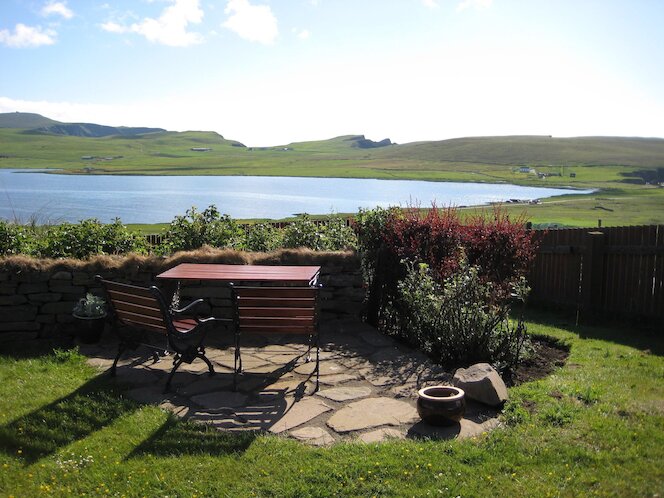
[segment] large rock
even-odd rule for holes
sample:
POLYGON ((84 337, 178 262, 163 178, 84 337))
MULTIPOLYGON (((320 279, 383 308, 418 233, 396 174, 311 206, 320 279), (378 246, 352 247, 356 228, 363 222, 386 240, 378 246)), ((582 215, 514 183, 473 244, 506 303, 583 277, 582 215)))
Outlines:
POLYGON ((501 406, 508 398, 508 394, 506 386, 504 382, 498 373, 492 366, 487 363, 479 363, 466 368, 461 368, 456 371, 453 380, 454 385, 464 390, 468 398, 475 400, 490 406, 501 406))

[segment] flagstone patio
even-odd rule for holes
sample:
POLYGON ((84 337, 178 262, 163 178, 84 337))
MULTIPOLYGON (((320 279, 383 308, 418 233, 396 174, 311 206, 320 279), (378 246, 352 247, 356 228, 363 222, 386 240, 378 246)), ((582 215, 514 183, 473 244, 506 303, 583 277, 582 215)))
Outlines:
MULTIPOLYGON (((269 342, 260 337, 243 339, 242 355, 244 372, 239 379, 237 392, 233 391, 233 362, 232 333, 221 330, 208 341, 207 353, 217 373, 209 377, 205 363, 197 360, 192 365, 182 365, 174 377, 172 392, 164 394, 162 389, 173 362, 167 356, 155 364, 147 350, 138 350, 135 355, 124 357, 118 364, 116 382, 126 386, 128 396, 142 403, 155 404, 183 418, 203 422, 223 430, 239 431, 256 430, 291 437, 312 445, 329 445, 342 440, 377 442, 392 438, 428 438, 444 439, 474 436, 498 426, 497 411, 469 401, 466 415, 459 425, 448 427, 433 427, 420 421, 416 408, 417 390, 428 385, 449 384, 452 376, 430 362, 426 356, 399 343, 361 322, 352 320, 333 320, 321 324, 320 387, 315 393, 314 361, 306 362, 307 345, 292 342, 292 337, 286 336, 277 341, 271 336, 269 342)), ((81 346, 81 352, 89 357, 88 362, 102 370, 110 368, 117 349, 110 333, 100 344, 81 346)))

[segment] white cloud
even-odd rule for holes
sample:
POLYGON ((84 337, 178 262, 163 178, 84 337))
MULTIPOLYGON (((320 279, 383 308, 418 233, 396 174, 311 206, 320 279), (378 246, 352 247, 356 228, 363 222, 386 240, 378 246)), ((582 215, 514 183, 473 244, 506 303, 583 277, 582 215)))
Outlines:
POLYGON ((265 44, 269 44, 273 43, 278 35, 277 19, 272 12, 270 7, 265 5, 253 5, 247 0, 228 0, 225 12, 230 17, 221 25, 234 32, 244 39, 265 44))
POLYGON ((114 22, 110 21, 101 25, 101 28, 105 31, 118 34, 125 33, 129 31, 129 28, 126 27, 114 22))
POLYGON ((422 0, 423 5, 426 7, 431 8, 435 8, 439 7, 439 6, 436 0, 422 0))
POLYGON ((44 5, 41 11, 41 15, 47 17, 53 15, 58 15, 66 19, 71 19, 74 15, 73 11, 67 6, 67 1, 59 2, 51 0, 51 1, 44 5))
POLYGON ((28 26, 18 22, 13 33, 6 29, 0 30, 0 44, 15 48, 32 48, 47 45, 53 45, 56 41, 56 32, 51 29, 44 29, 39 26, 28 26))
POLYGON ((299 39, 304 40, 306 40, 310 38, 311 34, 309 30, 305 29, 297 30, 299 29, 294 29, 293 31, 299 39))
POLYGON ((186 30, 190 23, 196 24, 202 21, 204 13, 200 6, 199 0, 169 0, 172 4, 164 9, 158 18, 144 18, 141 22, 132 24, 128 26, 109 21, 101 25, 102 29, 108 32, 119 34, 131 32, 142 35, 149 41, 169 46, 185 47, 201 43, 203 39, 202 34, 186 30))
POLYGON ((478 10, 488 9, 492 4, 493 0, 464 0, 457 5, 457 11, 462 11, 471 8, 478 10))

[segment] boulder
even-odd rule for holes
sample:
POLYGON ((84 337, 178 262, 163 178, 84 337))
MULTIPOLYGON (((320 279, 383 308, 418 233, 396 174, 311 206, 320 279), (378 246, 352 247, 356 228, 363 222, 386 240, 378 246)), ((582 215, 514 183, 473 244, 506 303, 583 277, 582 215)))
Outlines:
POLYGON ((453 382, 455 386, 464 390, 467 398, 483 403, 490 406, 501 406, 508 398, 508 394, 506 386, 504 382, 498 373, 492 366, 487 363, 479 363, 466 368, 461 368, 456 371, 454 375, 453 382))

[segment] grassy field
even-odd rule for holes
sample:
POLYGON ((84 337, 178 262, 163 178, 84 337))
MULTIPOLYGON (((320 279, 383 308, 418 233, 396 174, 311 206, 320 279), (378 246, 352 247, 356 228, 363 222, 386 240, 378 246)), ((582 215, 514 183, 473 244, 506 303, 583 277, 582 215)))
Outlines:
POLYGON ((644 180, 664 182, 664 139, 612 138, 486 137, 415 143, 375 148, 360 148, 357 136, 338 137, 330 140, 289 144, 280 147, 246 148, 213 132, 164 132, 131 137, 89 138, 27 134, 18 129, 0 128, 0 168, 59 168, 68 173, 84 174, 163 175, 252 175, 366 178, 505 183, 534 186, 588 188, 600 189, 600 194, 555 198, 537 206, 509 206, 510 211, 526 212, 533 222, 594 227, 601 218, 604 226, 649 223, 664 223, 664 189, 644 184, 644 180), (561 175, 541 178, 534 172, 561 175), (520 167, 532 167, 533 172, 521 173, 520 167), (196 147, 211 148, 206 152, 191 151, 196 147))
POLYGON ((254 434, 229 434, 178 420, 154 406, 140 405, 123 397, 123 386, 115 386, 87 365, 75 350, 48 353, 38 350, 4 350, 0 356, 0 496, 226 496, 230 497, 393 496, 660 496, 664 491, 664 338, 627 328, 573 327, 570 321, 549 315, 532 315, 529 324, 530 332, 549 335, 571 346, 569 362, 547 378, 509 389, 511 398, 504 412, 504 427, 482 437, 463 441, 398 441, 372 445, 342 444, 319 450, 279 437, 254 434))

